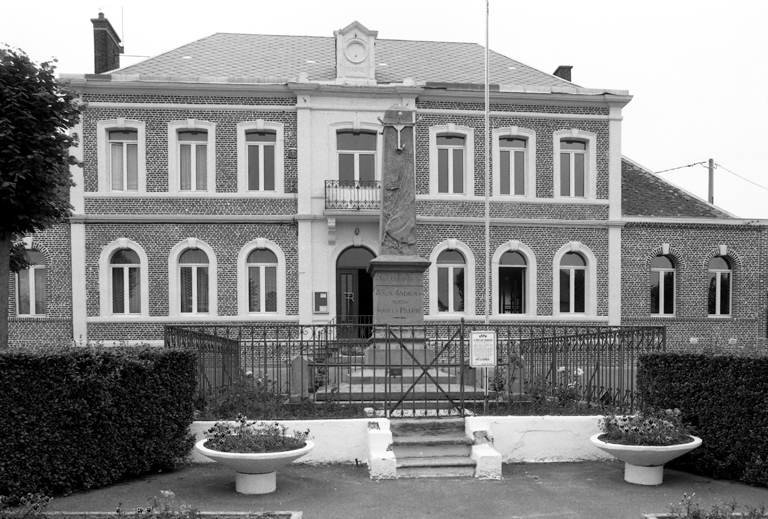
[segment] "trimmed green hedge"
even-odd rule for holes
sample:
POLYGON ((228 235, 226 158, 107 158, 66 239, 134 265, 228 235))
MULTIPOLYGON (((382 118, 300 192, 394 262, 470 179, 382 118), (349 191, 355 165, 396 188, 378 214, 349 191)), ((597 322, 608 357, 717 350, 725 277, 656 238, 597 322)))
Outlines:
POLYGON ((683 414, 683 420, 692 426, 694 434, 704 439, 701 447, 670 463, 669 466, 717 478, 737 479, 750 484, 768 486, 768 356, 754 356, 661 353, 640 355, 637 380, 641 401, 646 405, 658 408, 679 408, 683 414))
POLYGON ((50 495, 105 486, 126 477, 174 467, 190 453, 194 443, 188 427, 193 421, 193 398, 195 389, 196 357, 192 352, 145 347, 144 348, 71 348, 45 352, 0 351, 0 495, 17 496, 31 492, 44 492, 50 495))

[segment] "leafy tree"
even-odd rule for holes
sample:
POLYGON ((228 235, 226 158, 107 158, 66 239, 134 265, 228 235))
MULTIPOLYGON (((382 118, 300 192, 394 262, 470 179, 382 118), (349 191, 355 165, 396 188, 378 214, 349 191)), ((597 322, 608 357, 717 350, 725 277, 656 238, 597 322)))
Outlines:
POLYGON ((0 47, 0 205, 3 216, 0 220, 0 349, 8 347, 8 305, 11 262, 15 270, 24 266, 24 256, 14 242, 20 237, 43 229, 70 216, 72 207, 69 203, 69 190, 72 185, 70 166, 79 164, 68 150, 77 144, 77 137, 66 132, 78 123, 81 112, 76 95, 54 77, 55 66, 51 62, 33 63, 24 51, 7 47, 0 47))

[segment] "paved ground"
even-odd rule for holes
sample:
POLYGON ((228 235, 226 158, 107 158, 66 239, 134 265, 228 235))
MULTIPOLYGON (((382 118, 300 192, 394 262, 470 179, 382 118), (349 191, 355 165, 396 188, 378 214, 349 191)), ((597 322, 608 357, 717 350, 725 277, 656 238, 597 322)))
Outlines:
POLYGON ((164 490, 173 490, 180 501, 204 511, 302 511, 305 519, 410 518, 542 518, 639 519, 643 513, 667 512, 670 504, 679 502, 684 493, 696 493, 699 503, 708 506, 716 500, 729 501, 735 498, 739 503, 755 506, 768 503, 768 488, 750 486, 728 481, 720 481, 666 469, 664 484, 658 487, 646 487, 628 484, 623 481, 623 464, 618 462, 582 462, 576 463, 524 464, 504 465, 503 480, 494 481, 454 478, 404 479, 389 481, 371 481, 366 466, 343 465, 315 466, 294 464, 278 471, 276 493, 259 496, 243 496, 234 491, 234 473, 216 464, 193 465, 174 472, 158 474, 121 483, 102 489, 55 499, 50 506, 52 511, 112 511, 122 501, 124 510, 146 505, 146 500, 164 490))

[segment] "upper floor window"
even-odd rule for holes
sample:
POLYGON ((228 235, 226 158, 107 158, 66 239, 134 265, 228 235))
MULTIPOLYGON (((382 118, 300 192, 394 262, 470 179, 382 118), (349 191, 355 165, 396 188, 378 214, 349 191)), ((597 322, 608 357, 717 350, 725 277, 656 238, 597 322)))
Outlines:
POLYGON ((465 276, 466 261, 463 255, 458 250, 446 250, 441 252, 437 259, 437 303, 439 312, 464 312, 465 276))
POLYGON ((131 249, 125 248, 116 250, 111 256, 110 263, 112 310, 112 314, 141 314, 141 272, 139 255, 131 249))
POLYGON ((509 137, 501 137, 499 140, 500 155, 499 162, 499 194, 504 195, 525 195, 526 173, 526 140, 521 138, 509 137))
POLYGON ((586 310, 586 261, 578 252, 568 252, 561 257, 559 273, 559 309, 560 313, 584 313, 586 310))
POLYGON ((237 124, 238 182, 238 191, 242 193, 284 193, 284 127, 282 123, 260 120, 241 122, 237 124))
POLYGON ((498 267, 499 271, 498 276, 498 314, 521 314, 526 313, 526 297, 527 263, 525 257, 520 253, 516 251, 507 251, 500 257, 498 267))
POLYGON ((110 173, 110 189, 113 191, 138 191, 138 131, 133 129, 125 129, 121 130, 112 130, 108 131, 109 145, 110 173))
POLYGON ((180 313, 209 313, 209 262, 207 254, 199 249, 188 249, 179 256, 179 281, 180 313))
POLYGON ((376 180, 376 160, 377 136, 376 132, 345 130, 341 130, 337 132, 338 178, 340 182, 372 182, 376 180))
POLYGON ((169 123, 169 148, 168 152, 169 174, 169 192, 176 193, 215 192, 215 124, 191 119, 186 121, 178 121, 169 123))
POLYGON ((268 313, 277 312, 277 273, 278 259, 274 252, 267 249, 261 250, 257 249, 250 253, 247 258, 248 280, 248 313, 268 313))
POLYGON ((178 146, 180 190, 185 191, 207 191, 208 173, 207 163, 208 151, 208 132, 195 130, 178 130, 178 146))
POLYGON ((438 193, 444 193, 459 194, 464 193, 465 161, 465 151, 466 139, 463 135, 439 134, 436 138, 438 165, 438 193))
POLYGON ((451 123, 446 125, 433 126, 429 128, 430 162, 430 195, 472 195, 474 191, 474 153, 473 128, 460 126, 451 123))
POLYGON ((596 146, 597 138, 596 134, 576 129, 555 131, 553 136, 554 160, 554 194, 555 198, 592 199, 597 198, 596 187, 597 183, 596 154, 596 146))
POLYGON ((145 122, 121 118, 98 121, 97 126, 97 149, 98 189, 100 193, 119 192, 144 192, 146 188, 146 160, 145 137, 145 122))
POLYGON ((723 316, 731 315, 732 285, 732 269, 731 264, 727 258, 723 256, 716 256, 710 260, 708 268, 709 279, 708 302, 708 314, 723 316))
POLYGON ((29 267, 17 273, 17 315, 23 316, 34 315, 45 315, 47 303, 46 290, 47 271, 46 267, 45 258, 42 253, 35 250, 28 250, 27 255, 29 267))
POLYGON ((586 154, 587 146, 585 142, 574 140, 563 139, 561 142, 560 163, 560 196, 565 197, 585 197, 586 154))
POLYGON ((245 132, 245 137, 247 152, 248 191, 275 191, 275 152, 276 134, 272 131, 266 131, 250 130, 245 132))
POLYGON ((659 255, 654 258, 651 262, 650 268, 651 294, 651 314, 656 315, 673 315, 675 312, 675 282, 676 272, 675 263, 669 256, 659 255))

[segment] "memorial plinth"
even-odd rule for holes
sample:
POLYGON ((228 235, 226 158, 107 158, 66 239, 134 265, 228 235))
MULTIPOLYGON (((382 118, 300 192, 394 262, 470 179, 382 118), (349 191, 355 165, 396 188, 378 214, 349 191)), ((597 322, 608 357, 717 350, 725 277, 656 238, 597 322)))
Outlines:
POLYGON ((373 279, 373 324, 377 325, 369 347, 365 353, 365 363, 384 366, 407 366, 431 361, 425 347, 424 331, 420 327, 423 323, 423 274, 431 263, 418 255, 416 245, 416 215, 414 149, 414 111, 404 106, 396 105, 386 111, 382 122, 384 127, 383 135, 382 202, 380 221, 380 255, 370 262, 369 271, 373 279), (380 325, 390 325, 390 333, 388 337, 386 328, 380 325), (408 350, 404 352, 401 343, 408 350))

